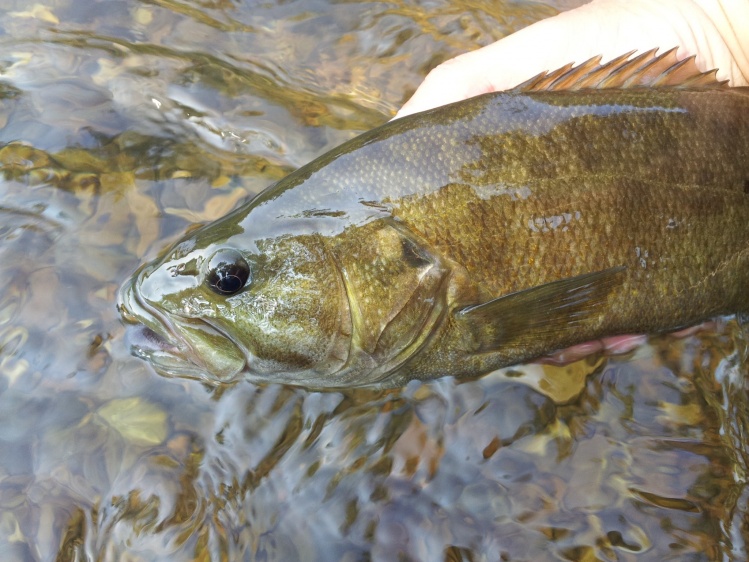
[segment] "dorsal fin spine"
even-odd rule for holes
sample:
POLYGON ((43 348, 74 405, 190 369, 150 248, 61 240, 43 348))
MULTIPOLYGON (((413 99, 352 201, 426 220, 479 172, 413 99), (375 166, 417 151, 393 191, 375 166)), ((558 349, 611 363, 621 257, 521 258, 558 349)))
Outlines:
POLYGON ((723 88, 727 82, 716 80, 717 69, 703 72, 698 69, 695 55, 680 60, 677 56, 677 48, 674 47, 657 56, 657 49, 652 49, 631 58, 633 51, 601 64, 601 55, 591 58, 579 65, 567 64, 556 70, 543 72, 510 90, 516 92, 647 87, 662 88, 723 88))

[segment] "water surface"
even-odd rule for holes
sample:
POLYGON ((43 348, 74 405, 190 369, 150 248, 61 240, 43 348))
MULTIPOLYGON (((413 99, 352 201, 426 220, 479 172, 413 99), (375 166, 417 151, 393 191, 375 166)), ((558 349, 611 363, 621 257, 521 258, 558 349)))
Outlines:
POLYGON ((745 341, 731 318, 687 338, 658 337, 627 356, 590 358, 565 368, 526 366, 460 384, 448 378, 395 391, 311 392, 286 386, 241 384, 217 390, 193 381, 162 378, 128 352, 114 304, 116 289, 138 264, 157 255, 191 223, 213 219, 292 170, 343 141, 390 118, 435 64, 580 2, 483 0, 362 2, 307 0, 266 2, 221 0, 50 0, 44 3, 8 0, 0 11, 0 559, 21 561, 152 560, 362 561, 631 560, 744 560, 747 530, 745 341))

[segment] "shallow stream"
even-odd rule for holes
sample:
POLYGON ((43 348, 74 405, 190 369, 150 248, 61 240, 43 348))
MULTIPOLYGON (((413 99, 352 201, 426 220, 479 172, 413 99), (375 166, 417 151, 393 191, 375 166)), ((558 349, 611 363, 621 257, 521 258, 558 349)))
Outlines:
POLYGON ((48 0, 44 3, 6 0, 0 10, 0 559, 4 561, 255 561, 746 560, 747 517, 745 340, 731 318, 687 338, 656 337, 627 356, 590 358, 563 368, 535 365, 502 371, 462 385, 448 378, 395 391, 310 392, 299 388, 243 383, 222 389, 156 375, 146 363, 129 355, 114 302, 118 285, 145 259, 153 258, 192 223, 214 219, 292 170, 347 139, 389 119, 435 64, 577 4, 573 1, 448 0, 371 2, 323 0, 48 0))

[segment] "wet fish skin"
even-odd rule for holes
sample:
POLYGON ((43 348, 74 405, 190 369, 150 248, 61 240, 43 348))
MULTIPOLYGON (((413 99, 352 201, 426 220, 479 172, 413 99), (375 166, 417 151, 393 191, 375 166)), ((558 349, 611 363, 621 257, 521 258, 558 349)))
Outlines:
POLYGON ((445 375, 472 376, 590 339, 625 333, 653 333, 689 325, 716 315, 748 310, 749 232, 749 90, 739 89, 647 89, 489 94, 395 121, 362 135, 296 171, 226 217, 189 234, 160 260, 145 266, 121 289, 120 306, 126 317, 162 335, 179 353, 141 351, 166 372, 225 381, 242 377, 320 387, 372 384, 392 386, 445 375), (208 265, 217 250, 238 249, 251 269, 250 280, 240 293, 216 295, 206 283, 208 265))

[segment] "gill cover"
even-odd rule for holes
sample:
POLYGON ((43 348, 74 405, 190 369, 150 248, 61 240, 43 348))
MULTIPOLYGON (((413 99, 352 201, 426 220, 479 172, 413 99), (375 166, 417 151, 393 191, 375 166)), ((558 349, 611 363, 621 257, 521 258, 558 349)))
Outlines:
POLYGON ((424 348, 436 334, 447 313, 447 289, 450 276, 449 266, 420 238, 394 219, 380 219, 361 226, 351 226, 330 241, 345 286, 352 327, 350 358, 332 382, 336 384, 361 385, 387 382, 424 348))

